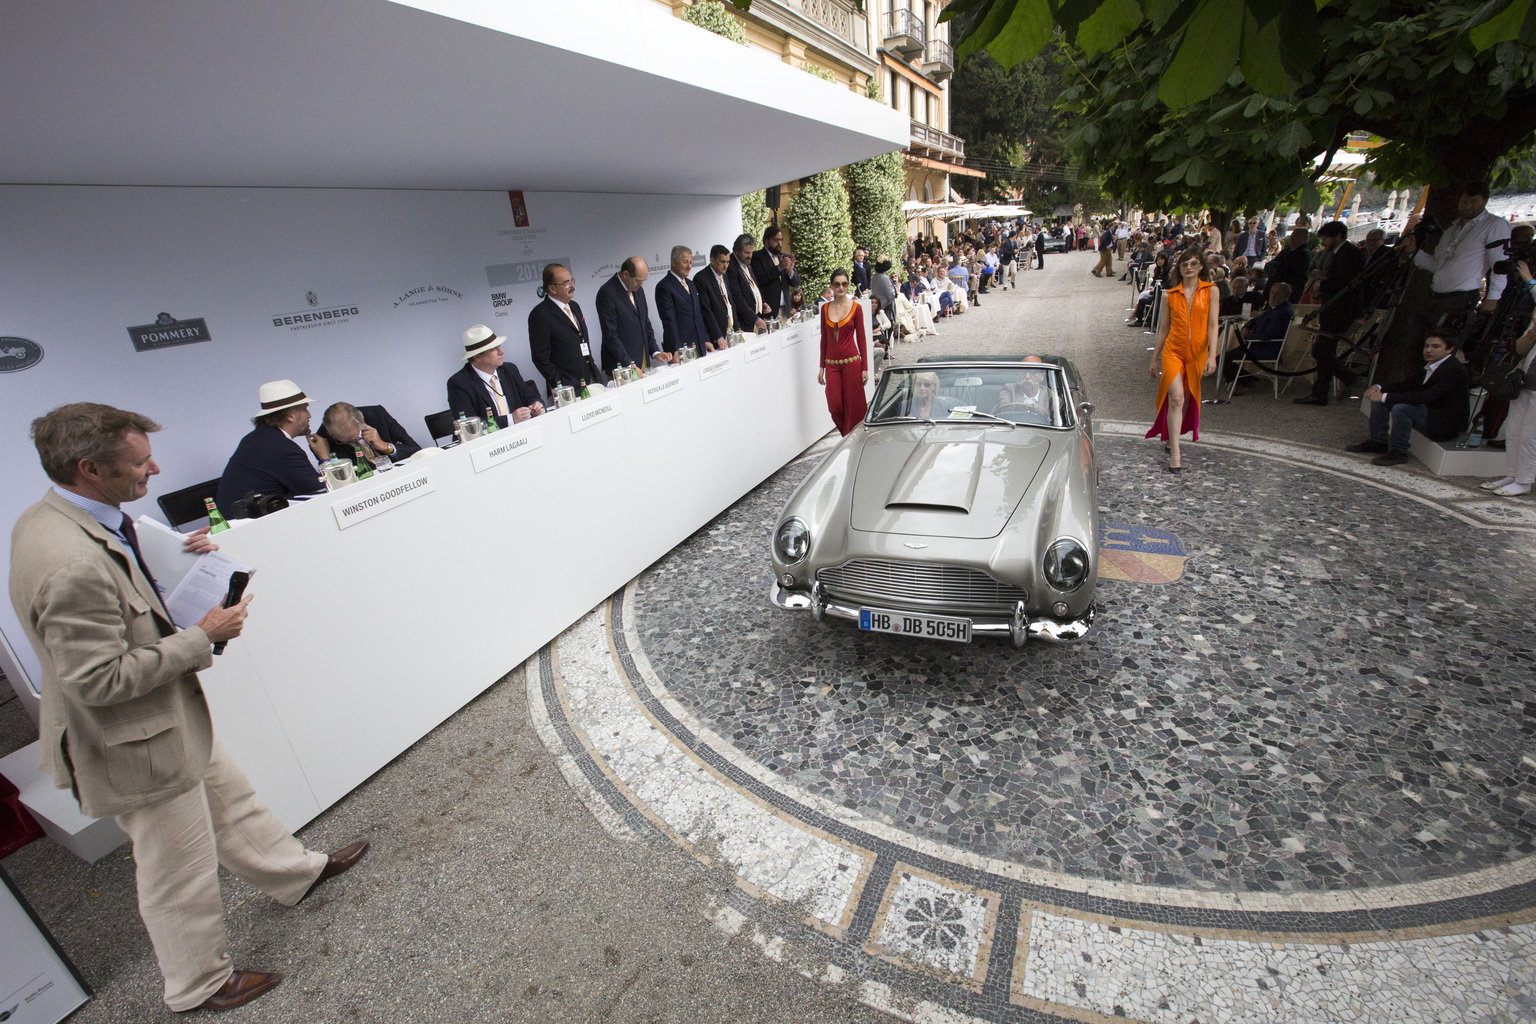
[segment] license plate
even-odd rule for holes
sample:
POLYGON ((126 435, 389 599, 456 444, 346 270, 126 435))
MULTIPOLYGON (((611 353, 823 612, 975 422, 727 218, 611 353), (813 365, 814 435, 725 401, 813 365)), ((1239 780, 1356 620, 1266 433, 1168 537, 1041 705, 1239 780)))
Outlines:
POLYGON ((971 641, 971 619, 942 617, 879 609, 863 608, 860 612, 859 624, 861 630, 945 640, 966 643, 971 641))

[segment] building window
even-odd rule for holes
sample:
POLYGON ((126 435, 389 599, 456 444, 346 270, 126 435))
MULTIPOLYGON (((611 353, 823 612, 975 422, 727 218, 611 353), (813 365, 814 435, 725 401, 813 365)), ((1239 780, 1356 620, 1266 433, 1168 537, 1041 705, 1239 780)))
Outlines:
POLYGON ((933 113, 932 109, 933 103, 933 96, 925 90, 923 94, 924 102, 924 123, 928 125, 932 126, 933 122, 933 113))
POLYGON ((931 179, 924 179, 923 200, 926 203, 931 203, 934 201, 933 194, 933 185, 931 179))
POLYGON ((893 109, 900 109, 899 100, 899 95, 900 77, 894 70, 889 72, 889 90, 890 102, 893 109))
POLYGON ((913 118, 916 118, 920 109, 918 101, 918 89, 915 83, 908 82, 909 100, 909 110, 913 118))

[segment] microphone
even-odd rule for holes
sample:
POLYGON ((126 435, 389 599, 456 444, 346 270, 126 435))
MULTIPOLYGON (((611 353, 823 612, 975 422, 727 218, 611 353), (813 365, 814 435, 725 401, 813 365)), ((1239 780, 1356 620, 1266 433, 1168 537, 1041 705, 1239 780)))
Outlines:
MULTIPOLYGON (((241 600, 250 578, 250 573, 243 571, 236 571, 231 574, 228 590, 221 607, 230 608, 241 600)), ((227 640, 214 643, 213 654, 218 655, 222 654, 227 644, 227 640)))

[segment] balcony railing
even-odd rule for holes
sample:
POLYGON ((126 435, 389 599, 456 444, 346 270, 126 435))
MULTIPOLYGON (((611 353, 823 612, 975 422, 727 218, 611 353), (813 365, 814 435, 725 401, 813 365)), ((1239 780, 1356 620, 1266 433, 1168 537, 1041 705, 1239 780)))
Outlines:
POLYGON ((946 40, 933 39, 927 42, 923 71, 936 81, 942 81, 950 77, 955 72, 955 63, 953 49, 946 40))
POLYGON ((931 150, 942 155, 963 159, 965 154, 963 139, 939 130, 916 120, 911 120, 911 147, 931 150))
POLYGON ((887 12, 884 37, 884 46, 908 59, 924 50, 926 43, 926 27, 921 17, 904 8, 895 8, 887 12))

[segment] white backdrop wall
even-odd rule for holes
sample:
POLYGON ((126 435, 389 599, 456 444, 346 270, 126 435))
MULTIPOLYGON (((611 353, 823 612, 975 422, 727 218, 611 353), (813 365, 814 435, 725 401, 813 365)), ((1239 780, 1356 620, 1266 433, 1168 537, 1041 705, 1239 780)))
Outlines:
MULTIPOLYGON (((165 426, 152 440, 162 472, 147 498, 126 511, 158 515, 153 496, 217 476, 255 413, 257 387, 266 379, 293 378, 311 397, 314 422, 328 403, 383 404, 422 444, 430 444, 421 417, 446 407, 445 379, 462 365, 460 332, 483 322, 508 338, 507 357, 543 389, 528 353, 526 325, 544 262, 568 262, 596 345, 595 291, 628 255, 642 255, 654 268, 647 293, 665 270, 671 245, 687 244, 703 257, 712 243, 729 244, 741 227, 735 197, 526 192, 527 227, 516 226, 508 193, 389 190, 0 186, 0 337, 24 337, 42 348, 44 358, 26 369, 0 374, 0 522, 8 526, 49 486, 27 436, 31 419, 66 401, 95 400, 143 412, 165 426), (203 319, 211 340, 138 351, 128 328, 153 324, 162 312, 177 320, 203 319), (274 320, 331 311, 331 319, 274 325, 274 320)), ((39 670, 8 600, 0 591, 0 634, 34 688, 39 670)), ((9 543, 0 545, 0 576, 9 576, 9 543)), ((0 372, 9 363, 0 340, 0 372)))

